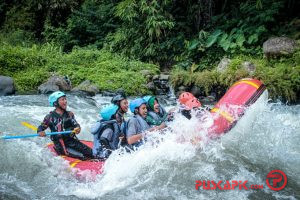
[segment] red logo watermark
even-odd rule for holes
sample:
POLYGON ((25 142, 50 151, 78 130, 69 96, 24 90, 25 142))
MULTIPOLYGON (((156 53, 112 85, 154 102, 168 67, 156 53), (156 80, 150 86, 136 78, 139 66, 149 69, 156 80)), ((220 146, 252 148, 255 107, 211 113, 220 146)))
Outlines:
POLYGON ((277 191, 281 190, 286 186, 287 182, 287 177, 285 173, 280 170, 273 170, 269 172, 267 176, 266 183, 268 187, 272 190, 277 191), (272 179, 273 181, 273 185, 270 184, 271 181, 268 179, 272 179), (278 184, 282 182, 283 179, 283 183, 280 187, 278 184))
POLYGON ((226 180, 224 184, 222 183, 223 181, 221 180, 217 182, 217 183, 212 180, 210 182, 209 180, 207 181, 196 180, 195 189, 198 190, 202 186, 204 190, 213 190, 217 189, 222 190, 233 190, 236 188, 238 188, 240 190, 249 190, 249 188, 255 190, 259 189, 263 189, 263 185, 257 185, 253 184, 248 188, 246 185, 248 181, 249 180, 244 181, 240 181, 234 180, 230 181, 226 180))
MULTIPOLYGON (((253 184, 248 187, 246 185, 248 182, 248 180, 242 181, 232 180, 231 182, 227 180, 223 182, 222 180, 216 182, 213 180, 196 180, 195 183, 195 189, 198 190, 202 187, 205 190, 217 190, 215 189, 224 190, 235 190, 233 189, 237 188, 240 190, 247 190, 251 189, 254 190, 263 189, 263 184, 253 184)), ((266 181, 268 187, 273 190, 277 191, 281 190, 286 186, 287 182, 287 177, 284 172, 283 172, 279 170, 273 170, 268 173, 266 181), (282 185, 280 184, 283 180, 284 182, 282 185), (274 183, 271 186, 270 182, 274 183)))

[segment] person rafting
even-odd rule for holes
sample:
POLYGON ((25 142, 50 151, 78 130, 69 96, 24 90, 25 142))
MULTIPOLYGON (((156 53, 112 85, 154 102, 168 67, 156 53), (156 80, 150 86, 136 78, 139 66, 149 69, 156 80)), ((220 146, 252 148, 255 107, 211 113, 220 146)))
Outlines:
MULTIPOLYGON (((128 106, 129 106, 127 98, 125 94, 123 93, 119 94, 118 94, 112 98, 111 103, 117 105, 119 108, 116 114, 117 114, 118 119, 122 119, 121 128, 123 133, 125 133, 126 125, 125 120, 125 116, 128 111, 128 106)), ((127 145, 125 134, 124 135, 123 139, 122 137, 121 145, 123 146, 127 145)))
POLYGON ((100 116, 103 118, 99 121, 92 127, 91 132, 92 133, 94 137, 93 154, 95 158, 103 160, 107 159, 112 152, 114 150, 118 149, 120 146, 120 144, 124 135, 122 131, 121 130, 121 125, 123 122, 122 116, 119 114, 119 110, 122 110, 118 106, 114 104, 111 104, 107 106, 100 110, 100 116))
POLYGON ((51 107, 55 107, 55 109, 45 116, 44 120, 38 128, 37 132, 41 137, 45 137, 45 133, 44 131, 48 128, 50 128, 51 132, 74 131, 70 134, 56 135, 51 135, 50 138, 54 144, 54 148, 58 155, 64 155, 84 160, 93 158, 92 149, 87 146, 79 141, 75 135, 80 133, 81 129, 79 123, 75 119, 74 113, 70 111, 67 111, 67 99, 65 93, 60 91, 56 91, 49 96, 49 103, 51 107))
POLYGON ((179 99, 178 99, 180 104, 179 108, 179 112, 188 119, 191 119, 191 110, 199 108, 202 106, 198 99, 191 93, 187 92, 183 92, 179 97, 179 99))
POLYGON ((147 109, 147 114, 146 121, 151 127, 156 126, 160 126, 160 128, 164 128, 166 127, 166 123, 169 119, 169 115, 170 116, 166 111, 161 105, 156 97, 152 96, 146 96, 142 98, 146 101, 147 109))
POLYGON ((117 105, 120 109, 118 110, 118 114, 121 114, 124 118, 124 116, 128 111, 128 101, 126 96, 124 95, 126 94, 118 94, 112 98, 111 103, 117 105))
POLYGON ((191 112, 194 108, 194 110, 200 108, 202 106, 198 99, 196 98, 192 99, 191 99, 187 101, 184 105, 184 107, 182 111, 181 109, 181 114, 187 118, 187 119, 191 119, 192 117, 191 112))
POLYGON ((142 98, 137 98, 130 102, 130 111, 135 115, 129 119, 128 122, 127 126, 126 135, 127 143, 135 148, 141 146, 144 142, 144 140, 147 134, 148 133, 159 129, 159 127, 155 126, 151 128, 150 126, 146 121, 147 114, 147 110, 146 101, 142 98))

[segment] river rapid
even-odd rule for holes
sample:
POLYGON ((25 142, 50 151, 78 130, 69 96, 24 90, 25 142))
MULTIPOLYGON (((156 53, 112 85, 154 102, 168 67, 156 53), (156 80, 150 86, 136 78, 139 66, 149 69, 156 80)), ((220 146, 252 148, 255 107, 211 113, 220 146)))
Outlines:
MULTIPOLYGON (((175 120, 170 124, 171 130, 166 130, 163 136, 155 132, 149 143, 136 152, 130 154, 119 151, 114 152, 107 161, 102 175, 98 175, 94 181, 87 180, 77 180, 68 166, 61 157, 54 157, 46 147, 51 139, 37 137, 24 139, 6 140, 0 140, 0 199, 143 199, 263 199, 300 199, 300 105, 287 106, 281 103, 269 103, 265 95, 255 105, 251 107, 233 129, 219 139, 211 141, 204 141, 196 146, 189 143, 178 143, 178 136, 190 137, 199 134, 196 129, 197 119, 188 120, 181 116, 175 116, 175 120), (221 179, 223 188, 225 181, 248 181, 246 185, 248 190, 237 187, 233 190, 204 190, 202 186, 195 190, 195 180, 212 180, 217 184, 221 179), (287 185, 282 191, 273 191, 266 184, 267 174, 274 169, 282 170, 287 176, 287 185), (251 184, 263 185, 263 189, 250 189, 251 184)), ((54 108, 48 106, 46 95, 19 95, 0 97, 0 131, 2 135, 9 134, 17 135, 34 133, 35 132, 20 124, 24 121, 38 126, 46 114, 54 108)), ((74 112, 77 120, 81 125, 83 131, 77 136, 81 139, 92 140, 92 136, 89 131, 90 127, 98 118, 99 108, 110 101, 111 97, 103 97, 99 95, 93 98, 85 98, 72 95, 68 95, 68 109, 74 112)), ((172 106, 167 98, 163 103, 169 110, 172 106)))

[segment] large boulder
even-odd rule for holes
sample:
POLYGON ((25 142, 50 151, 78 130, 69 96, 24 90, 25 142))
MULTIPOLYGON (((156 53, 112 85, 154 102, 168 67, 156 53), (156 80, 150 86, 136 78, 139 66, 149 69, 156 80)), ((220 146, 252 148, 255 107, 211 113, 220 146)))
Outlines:
POLYGON ((4 76, 0 76, 0 96, 6 95, 10 95, 15 93, 14 80, 10 77, 4 76))
POLYGON ((222 58, 222 59, 219 64, 218 63, 217 70, 218 72, 222 72, 226 71, 226 70, 231 62, 231 60, 227 58, 222 58))
POLYGON ((71 85, 70 81, 67 77, 54 75, 55 76, 52 76, 44 83, 38 87, 38 91, 43 94, 48 94, 59 90, 62 91, 70 91, 71 89, 71 85))
POLYGON ((297 42, 294 40, 287 37, 275 37, 269 39, 263 43, 263 51, 266 57, 269 58, 269 57, 285 55, 293 53, 297 47, 297 42))
POLYGON ((155 91, 155 86, 153 82, 152 81, 146 84, 148 85, 146 86, 148 90, 149 89, 151 91, 155 91))
POLYGON ((159 74, 161 75, 156 75, 152 77, 153 85, 152 83, 147 86, 149 89, 150 85, 152 88, 154 83, 155 90, 154 88, 154 93, 157 95, 163 95, 168 94, 168 93, 170 89, 168 79, 169 81, 169 75, 163 74, 159 74))
POLYGON ((99 94, 99 90, 97 86, 91 83, 91 81, 87 80, 83 82, 76 87, 72 89, 72 92, 76 92, 81 91, 87 93, 89 95, 93 96, 97 94, 98 92, 99 94))

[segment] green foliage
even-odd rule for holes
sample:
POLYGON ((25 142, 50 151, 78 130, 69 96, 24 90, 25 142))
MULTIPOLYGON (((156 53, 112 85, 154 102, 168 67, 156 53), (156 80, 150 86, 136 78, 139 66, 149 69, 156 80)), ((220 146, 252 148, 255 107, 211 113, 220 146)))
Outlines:
POLYGON ((67 54, 62 52, 61 48, 49 43, 41 46, 24 47, 16 46, 14 47, 4 43, 0 48, 0 73, 5 75, 12 76, 15 80, 18 91, 20 92, 36 90, 39 85, 46 81, 49 76, 54 73, 69 76, 74 87, 85 80, 90 80, 96 84, 101 90, 115 91, 117 89, 122 88, 130 95, 144 94, 149 92, 146 87, 147 79, 141 74, 140 70, 148 69, 155 75, 158 71, 158 67, 152 64, 148 64, 138 61, 132 60, 113 54, 109 52, 92 49, 74 49, 71 53, 67 54))
POLYGON ((112 51, 121 53, 127 56, 137 58, 148 61, 152 60, 153 61, 166 61, 169 57, 171 49, 178 45, 177 39, 183 36, 180 34, 168 40, 167 39, 171 30, 175 27, 175 23, 169 11, 172 7, 172 1, 164 0, 165 1, 150 0, 152 1, 144 0, 139 1, 129 0, 121 1, 116 7, 116 16, 118 16, 122 22, 117 31, 107 36, 107 43, 106 48, 112 51))
POLYGON ((298 50, 290 57, 282 58, 279 60, 266 60, 261 57, 251 57, 243 55, 240 55, 233 58, 228 68, 225 72, 219 72, 214 69, 210 71, 206 70, 200 72, 196 72, 192 70, 184 70, 181 68, 177 68, 172 71, 171 78, 171 83, 175 88, 182 85, 191 87, 191 86, 195 85, 203 89, 208 96, 211 92, 215 92, 221 97, 228 88, 235 82, 243 78, 252 77, 261 80, 266 86, 272 99, 280 99, 284 101, 294 102, 300 97, 296 95, 300 94, 300 50, 298 50), (252 62, 256 67, 255 74, 251 75, 242 67, 242 63, 246 61, 252 62))
MULTIPOLYGON (((135 59, 152 63, 158 63, 163 67, 169 67, 175 64, 186 68, 193 63, 199 64, 198 71, 209 69, 224 55, 231 56, 242 53, 254 55, 261 55, 261 45, 269 37, 275 35, 289 35, 299 39, 298 23, 299 19, 298 12, 299 2, 287 0, 265 0, 231 1, 223 0, 219 1, 213 0, 200 1, 186 0, 182 1, 160 0, 117 0, 113 1, 105 0, 68 0, 64 1, 58 0, 46 0, 36 1, 32 0, 18 1, 12 1, 4 0, 0 5, 0 24, 1 32, 11 33, 17 30, 21 30, 29 33, 39 42, 54 42, 63 47, 64 52, 70 52, 72 48, 77 46, 81 47, 92 46, 100 49, 104 47, 107 51, 120 54, 135 59)), ((13 37, 21 39, 21 35, 13 37)))
POLYGON ((45 23, 48 21, 52 26, 56 27, 61 24, 64 24, 67 19, 71 13, 75 8, 81 4, 82 0, 63 0, 65 1, 57 0, 42 0, 38 1, 34 0, 14 1, 13 2, 6 0, 4 4, 0 3, 0 10, 2 4, 4 15, 3 31, 7 32, 12 32, 19 29, 31 32, 39 41, 41 38, 41 33, 43 32, 45 23))
POLYGON ((264 2, 263 9, 261 3, 251 1, 247 1, 242 3, 236 8, 232 7, 231 11, 227 13, 223 13, 219 15, 213 17, 213 22, 215 25, 214 31, 211 33, 206 42, 206 47, 211 47, 215 44, 223 49, 227 53, 233 54, 239 52, 252 53, 257 53, 261 44, 266 40, 272 27, 272 25, 276 25, 275 21, 275 17, 278 16, 279 11, 284 5, 284 0, 275 2, 269 0, 264 2), (226 21, 226 23, 222 22, 226 21))
POLYGON ((19 29, 12 32, 6 33, 1 33, 0 31, 0 42, 2 43, 6 43, 10 44, 14 46, 18 45, 23 46, 31 46, 34 42, 34 35, 30 32, 25 31, 20 29, 19 29))
MULTIPOLYGON (((181 55, 177 60, 181 62, 177 65, 184 65, 182 66, 190 65, 192 61, 198 63, 200 70, 209 69, 224 55, 229 56, 244 53, 248 55, 258 55, 262 54, 261 46, 264 41, 273 34, 276 35, 281 26, 278 26, 277 19, 279 17, 280 9, 282 9, 284 5, 284 0, 272 1, 274 0, 267 0, 262 3, 261 1, 231 2, 226 10, 217 15, 212 16, 211 22, 190 39, 185 42, 185 49, 181 55)), ((292 29, 290 28, 285 31, 292 29)))
POLYGON ((63 46, 65 51, 70 51, 75 46, 85 46, 93 44, 99 48, 102 48, 104 40, 107 34, 114 31, 118 24, 116 17, 114 17, 114 7, 116 3, 112 1, 102 1, 86 0, 81 6, 79 10, 75 10, 68 20, 66 26, 55 27, 48 23, 46 24, 44 34, 46 41, 53 41, 58 43, 63 46))
POLYGON ((273 61, 265 61, 261 59, 262 53, 261 48, 264 41, 272 36, 286 35, 299 40, 299 1, 281 0, 251 0, 243 1, 211 0, 201 1, 185 0, 181 1, 161 0, 98 0, 45 0, 37 1, 33 0, 15 1, 4 0, 0 5, 0 40, 2 45, 0 49, 0 73, 14 76, 17 81, 17 87, 21 90, 29 90, 33 89, 52 73, 57 73, 70 76, 75 85, 86 79, 92 80, 103 90, 120 87, 125 87, 129 93, 143 93, 145 81, 140 75, 139 70, 145 67, 157 73, 157 65, 147 64, 139 62, 158 63, 162 69, 169 69, 174 66, 172 83, 176 86, 182 84, 190 86, 196 85, 201 87, 207 93, 217 90, 220 95, 224 89, 240 78, 249 76, 247 72, 240 66, 243 60, 250 60, 257 64, 257 70, 254 76, 265 81, 274 97, 282 97, 291 100, 297 98, 298 87, 296 87, 298 71, 299 52, 294 54, 293 58, 284 58, 277 63, 273 61), (233 60, 227 72, 221 74, 213 69, 217 63, 225 55, 233 60), (248 55, 245 58, 240 54, 248 55))

